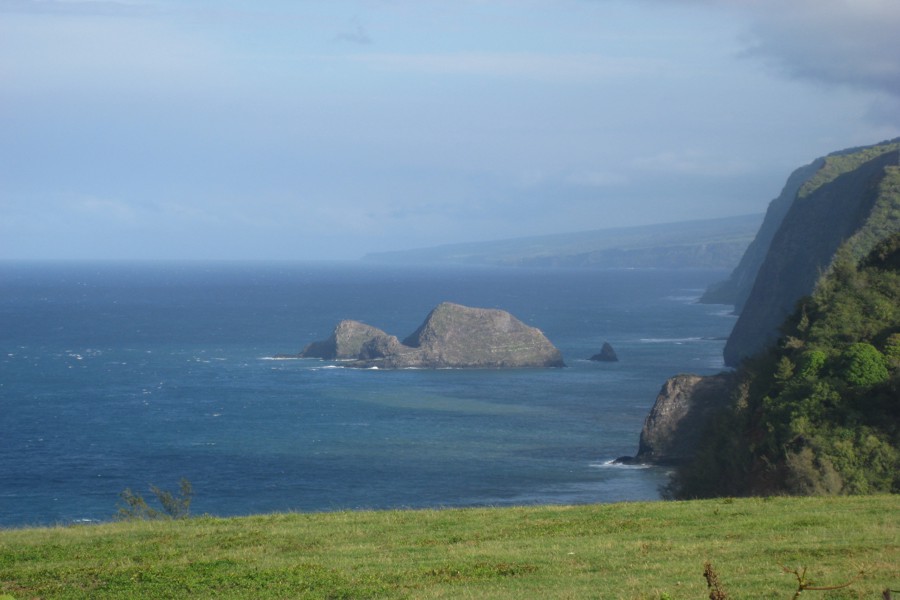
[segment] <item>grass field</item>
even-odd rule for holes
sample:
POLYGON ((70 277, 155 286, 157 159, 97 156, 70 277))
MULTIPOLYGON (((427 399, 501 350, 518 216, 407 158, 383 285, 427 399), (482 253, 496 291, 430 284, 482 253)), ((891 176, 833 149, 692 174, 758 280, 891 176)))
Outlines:
POLYGON ((703 573, 707 560, 714 566, 728 599, 793 598, 798 579, 781 568, 807 569, 807 577, 822 586, 846 582, 862 572, 862 576, 847 588, 829 592, 805 591, 802 598, 879 598, 885 588, 900 589, 900 496, 870 497, 738 499, 528 508, 278 514, 238 518, 199 517, 177 521, 131 521, 96 525, 0 530, 0 598, 20 600, 39 598, 506 598, 517 600, 555 598, 698 599, 710 597, 703 573))

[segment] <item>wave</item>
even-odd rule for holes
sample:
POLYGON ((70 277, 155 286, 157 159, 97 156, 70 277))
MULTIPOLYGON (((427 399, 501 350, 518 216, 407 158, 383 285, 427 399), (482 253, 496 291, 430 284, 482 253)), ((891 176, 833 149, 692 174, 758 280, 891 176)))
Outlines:
POLYGON ((617 459, 610 459, 597 463, 590 463, 588 467, 602 469, 624 469, 633 470, 648 469, 652 467, 652 465, 646 464, 628 464, 616 462, 617 459))
POLYGON ((641 338, 638 340, 642 343, 670 343, 679 344, 709 340, 711 338, 697 337, 684 337, 682 338, 641 338))
POLYGON ((701 297, 700 293, 697 295, 691 295, 667 296, 666 299, 667 300, 680 303, 689 304, 697 304, 701 297))

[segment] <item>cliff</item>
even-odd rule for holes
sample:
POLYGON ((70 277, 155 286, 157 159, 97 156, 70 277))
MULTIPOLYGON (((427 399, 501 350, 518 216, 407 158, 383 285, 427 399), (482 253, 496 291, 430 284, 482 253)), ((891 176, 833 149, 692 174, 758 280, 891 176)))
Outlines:
MULTIPOLYGON (((796 314, 798 302, 814 294, 820 285, 833 285, 827 277, 839 262, 856 264, 881 242, 900 231, 900 142, 899 138, 870 146, 840 151, 819 159, 795 171, 788 180, 781 195, 772 202, 761 230, 728 281, 708 290, 706 301, 734 302, 740 316, 725 346, 725 363, 731 367, 776 345, 789 317, 796 314)), ((738 391, 725 375, 705 377, 681 375, 666 382, 645 422, 637 460, 646 462, 677 463, 684 461, 698 445, 698 432, 704 431, 711 415, 727 407, 738 391)), ((791 370, 801 368, 797 363, 778 366, 780 373, 765 372, 757 377, 788 377, 791 370)), ((846 318, 853 322, 860 321, 859 316, 849 313, 846 318)), ((791 343, 797 344, 800 335, 794 332, 791 343)))
POLYGON ((436 307, 417 330, 401 342, 396 337, 357 321, 341 321, 328 339, 308 345, 298 356, 305 358, 319 358, 329 360, 348 360, 348 366, 363 368, 524 368, 565 366, 560 352, 538 329, 528 326, 504 310, 473 308, 446 302, 436 307))
POLYGON ((900 230, 900 198, 896 186, 900 143, 896 141, 845 153, 827 156, 822 165, 800 188, 771 241, 724 351, 726 365, 733 366, 777 341, 780 324, 791 314, 800 299, 811 294, 822 275, 828 271, 841 247, 858 259, 869 252, 879 240, 894 231, 900 230))
POLYGON ((698 440, 691 459, 675 467, 667 494, 677 498, 752 495, 764 496, 788 494, 810 495, 900 493, 900 338, 900 231, 882 239, 868 255, 859 260, 843 248, 830 270, 782 327, 783 337, 779 342, 740 365, 721 408, 698 440))
POLYGON ((683 374, 668 379, 662 387, 654 405, 646 419, 641 433, 638 453, 633 461, 660 464, 677 464, 690 459, 711 415, 721 408, 725 400, 729 397, 732 378, 729 373, 706 377, 689 374, 683 374))
POLYGON ((795 170, 789 177, 779 196, 770 202, 761 227, 741 258, 728 280, 712 285, 700 299, 700 303, 731 304, 735 305, 735 314, 741 312, 751 291, 758 272, 767 254, 773 238, 780 227, 792 204, 801 186, 824 165, 825 158, 820 158, 795 170))
POLYGON ((701 298, 701 303, 734 304, 737 315, 742 312, 761 268, 768 254, 774 238, 801 191, 805 194, 833 178, 841 172, 851 170, 860 164, 897 146, 900 138, 869 146, 850 148, 831 153, 797 169, 789 176, 779 196, 771 201, 761 226, 728 279, 710 286, 701 298))

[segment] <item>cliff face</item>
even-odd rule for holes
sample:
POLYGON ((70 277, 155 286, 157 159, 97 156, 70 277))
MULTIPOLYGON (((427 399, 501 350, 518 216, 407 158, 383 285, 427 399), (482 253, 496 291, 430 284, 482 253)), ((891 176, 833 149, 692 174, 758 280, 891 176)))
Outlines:
POLYGON ((845 149, 831 153, 797 169, 790 175, 779 196, 770 202, 762 225, 728 280, 710 286, 700 301, 704 303, 734 304, 737 315, 742 312, 754 285, 760 269, 768 254, 773 240, 798 196, 807 194, 821 185, 828 182, 838 174, 851 170, 863 163, 898 146, 899 138, 870 146, 845 149))
POLYGON ((300 353, 300 357, 349 360, 348 366, 364 368, 503 368, 564 367, 561 352, 537 329, 526 325, 504 310, 472 308, 450 303, 442 303, 431 312, 421 326, 401 343, 398 339, 376 328, 354 321, 342 321, 329 339, 311 344, 300 353))
POLYGON ((809 164, 799 168, 790 175, 779 196, 770 202, 763 222, 756 236, 744 253, 728 280, 711 286, 700 299, 701 303, 731 304, 735 305, 735 314, 741 312, 751 291, 758 272, 765 259, 772 241, 789 210, 801 186, 824 165, 825 159, 819 158, 809 164))
MULTIPOLYGON (((730 279, 707 293, 704 299, 714 302, 734 302, 741 314, 725 346, 726 365, 734 366, 776 342, 782 325, 794 310, 799 300, 811 294, 839 255, 857 261, 868 254, 878 243, 900 230, 900 142, 899 138, 871 146, 840 151, 806 165, 793 173, 780 196, 771 204, 762 228, 730 279)), ((667 380, 644 424, 637 461, 676 464, 691 456, 700 432, 704 430, 711 414, 727 406, 736 386, 727 375, 708 377, 682 375, 667 380)))
POLYGON ((678 464, 691 458, 709 419, 724 403, 730 395, 731 374, 722 374, 706 377, 688 374, 683 374, 671 378, 665 382, 646 420, 640 438, 639 449, 634 461, 661 464, 678 464))
POLYGON ((831 265, 839 249, 843 247, 858 258, 870 251, 885 234, 900 229, 900 201, 890 189, 900 157, 897 142, 864 149, 854 154, 833 155, 827 158, 820 169, 802 185, 771 242, 724 351, 726 365, 732 366, 760 351, 777 340, 779 327, 794 309, 800 299, 812 293, 821 276, 831 265))
POLYGON ((363 355, 368 356, 378 352, 380 348, 390 348, 399 346, 399 340, 394 336, 390 336, 381 330, 358 321, 344 320, 336 326, 331 336, 325 340, 311 343, 299 354, 303 358, 319 358, 329 360, 345 360, 356 359, 363 355))

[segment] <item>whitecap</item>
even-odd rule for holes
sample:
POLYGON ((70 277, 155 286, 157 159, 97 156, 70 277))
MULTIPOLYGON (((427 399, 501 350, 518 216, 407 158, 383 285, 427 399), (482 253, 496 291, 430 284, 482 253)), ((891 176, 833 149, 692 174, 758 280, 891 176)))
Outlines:
POLYGON ((615 469, 629 469, 633 470, 640 469, 647 469, 651 467, 651 465, 639 463, 635 464, 629 464, 618 462, 614 459, 609 459, 605 461, 597 463, 590 463, 589 467, 593 468, 604 469, 610 468, 615 469))
POLYGON ((669 343, 680 344, 692 342, 702 341, 706 338, 698 337, 686 337, 682 338, 641 338, 639 341, 642 343, 669 343))

